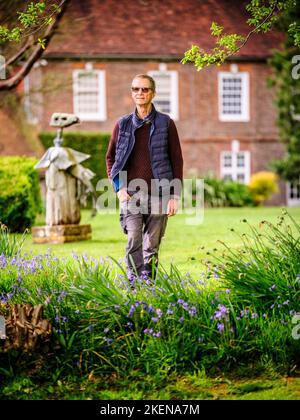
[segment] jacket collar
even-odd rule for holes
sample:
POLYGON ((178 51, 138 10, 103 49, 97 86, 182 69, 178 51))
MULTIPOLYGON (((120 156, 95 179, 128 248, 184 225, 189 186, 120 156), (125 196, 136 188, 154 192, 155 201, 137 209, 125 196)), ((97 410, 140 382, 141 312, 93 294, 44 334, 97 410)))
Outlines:
POLYGON ((143 124, 148 123, 153 123, 157 112, 153 104, 152 105, 152 109, 150 113, 143 119, 142 119, 138 116, 136 108, 135 110, 132 117, 133 125, 137 128, 141 127, 143 124))

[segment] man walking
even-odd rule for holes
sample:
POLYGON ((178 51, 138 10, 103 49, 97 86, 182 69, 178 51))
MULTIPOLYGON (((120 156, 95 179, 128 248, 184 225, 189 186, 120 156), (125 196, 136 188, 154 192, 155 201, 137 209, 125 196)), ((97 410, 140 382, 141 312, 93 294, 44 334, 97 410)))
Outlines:
POLYGON ((113 131, 106 155, 107 174, 111 181, 120 201, 120 221, 124 232, 128 237, 126 249, 126 265, 129 278, 145 275, 154 279, 157 271, 159 247, 167 225, 167 218, 176 214, 181 191, 183 164, 181 148, 176 127, 173 120, 167 115, 157 111, 152 102, 156 91, 154 79, 146 74, 139 74, 133 78, 131 89, 132 97, 136 107, 134 112, 119 119, 113 131))

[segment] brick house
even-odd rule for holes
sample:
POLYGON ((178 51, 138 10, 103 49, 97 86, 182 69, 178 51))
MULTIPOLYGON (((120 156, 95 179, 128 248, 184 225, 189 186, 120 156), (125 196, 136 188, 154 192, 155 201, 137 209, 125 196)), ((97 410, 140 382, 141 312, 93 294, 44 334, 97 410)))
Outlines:
MULTIPOLYGON (((273 104, 274 94, 267 86, 267 78, 272 72, 266 60, 282 40, 282 36, 273 32, 266 35, 254 35, 237 56, 221 67, 211 67, 198 72, 193 65, 182 65, 180 61, 184 53, 194 43, 208 50, 214 46, 214 40, 210 35, 210 25, 213 20, 222 25, 227 33, 247 33, 245 1, 236 0, 123 0, 73 0, 57 34, 40 62, 23 83, 25 92, 29 93, 25 102, 25 108, 28 118, 42 130, 49 130, 50 115, 56 111, 77 113, 81 120, 81 125, 73 129, 111 132, 117 119, 124 114, 132 112, 133 106, 129 87, 133 76, 139 73, 148 73, 155 78, 157 85, 157 95, 154 102, 159 110, 168 113, 174 119, 179 132, 184 158, 184 176, 189 177, 193 172, 200 176, 212 172, 215 176, 237 180, 247 183, 252 173, 267 169, 268 161, 282 156, 283 148, 278 139, 278 130, 276 126, 276 110, 273 104), (42 90, 35 94, 35 88, 44 85, 42 90)), ((285 204, 291 191, 281 182, 281 192, 272 198, 272 204, 285 204)), ((288 204, 299 204, 300 196, 295 196, 288 204)))

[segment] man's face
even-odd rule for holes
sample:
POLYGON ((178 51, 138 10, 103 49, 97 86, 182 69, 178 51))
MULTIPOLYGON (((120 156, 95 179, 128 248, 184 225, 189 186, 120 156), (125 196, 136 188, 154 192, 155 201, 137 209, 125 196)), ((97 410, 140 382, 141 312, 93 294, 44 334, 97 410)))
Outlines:
POLYGON ((151 87, 151 83, 148 79, 140 78, 136 78, 134 79, 133 79, 131 88, 133 101, 134 101, 136 105, 149 105, 152 101, 155 95, 151 87))

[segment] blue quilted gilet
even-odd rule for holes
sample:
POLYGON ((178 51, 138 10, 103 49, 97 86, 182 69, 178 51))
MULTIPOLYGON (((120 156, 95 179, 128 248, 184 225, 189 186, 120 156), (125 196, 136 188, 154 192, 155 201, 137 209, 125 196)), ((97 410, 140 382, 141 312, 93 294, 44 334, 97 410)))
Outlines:
POLYGON ((114 163, 111 170, 111 178, 113 183, 113 187, 116 193, 122 186, 123 182, 119 174, 125 166, 126 162, 132 151, 135 141, 135 131, 146 121, 151 123, 150 135, 148 144, 150 155, 151 166, 154 179, 161 181, 163 179, 170 181, 173 179, 173 173, 168 151, 168 131, 170 120, 169 116, 155 110, 153 105, 153 110, 145 120, 141 120, 138 118, 135 112, 131 114, 123 116, 119 121, 119 134, 116 146, 115 162, 114 163))

